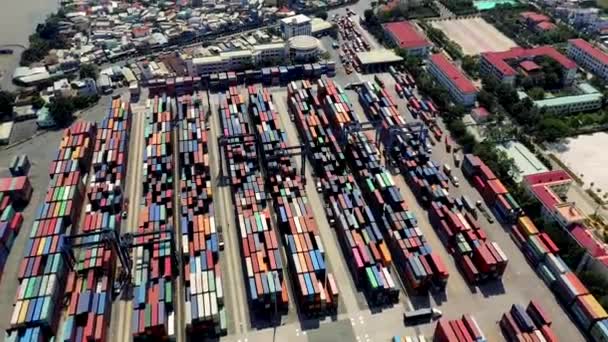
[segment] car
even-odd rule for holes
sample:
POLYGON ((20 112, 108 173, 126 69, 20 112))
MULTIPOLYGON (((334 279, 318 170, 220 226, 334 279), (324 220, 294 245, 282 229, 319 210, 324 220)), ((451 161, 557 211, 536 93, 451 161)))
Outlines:
POLYGON ((476 200, 476 205, 479 209, 480 208, 482 207, 482 202, 479 200, 477 202, 476 200))
POLYGON ((128 215, 128 214, 126 210, 124 210, 121 215, 122 219, 126 219, 128 215))
POLYGON ((218 236, 219 244, 219 248, 220 250, 224 250, 224 245, 225 245, 224 241, 223 232, 219 232, 218 236))
POLYGON ((323 187, 321 181, 317 181, 316 184, 316 188, 317 192, 321 193, 323 191, 323 187))
POLYGON ((338 49, 339 47, 338 41, 337 43, 335 40, 332 44, 332 46, 334 49, 338 49))
POLYGON ((453 186, 459 187, 459 180, 457 176, 453 176, 452 179, 452 183, 455 185, 453 186))

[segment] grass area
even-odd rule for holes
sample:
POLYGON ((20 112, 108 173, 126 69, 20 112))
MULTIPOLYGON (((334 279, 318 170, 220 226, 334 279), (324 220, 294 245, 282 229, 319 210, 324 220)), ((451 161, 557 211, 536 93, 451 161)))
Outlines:
POLYGON ((596 4, 600 7, 604 9, 608 9, 608 0, 596 0, 596 4))

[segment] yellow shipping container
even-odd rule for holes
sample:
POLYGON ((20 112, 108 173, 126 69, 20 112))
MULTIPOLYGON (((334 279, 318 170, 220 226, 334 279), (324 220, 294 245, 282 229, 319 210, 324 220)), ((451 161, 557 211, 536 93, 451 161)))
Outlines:
POLYGON ((529 236, 538 234, 539 232, 537 228, 530 218, 526 216, 522 216, 518 218, 518 226, 523 230, 521 231, 525 233, 529 236))
POLYGON ((593 312, 594 317, 598 319, 600 319, 608 317, 608 313, 605 310, 599 303, 593 295, 586 295, 588 296, 584 296, 581 300, 586 302, 593 312))

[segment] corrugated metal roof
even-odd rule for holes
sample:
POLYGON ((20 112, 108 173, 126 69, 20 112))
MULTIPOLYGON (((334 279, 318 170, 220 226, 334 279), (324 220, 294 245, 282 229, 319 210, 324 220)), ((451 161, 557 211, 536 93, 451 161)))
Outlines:
POLYGON ((509 158, 513 159, 518 171, 513 178, 516 182, 520 182, 523 176, 549 171, 544 164, 525 146, 519 142, 515 141, 509 141, 497 146, 497 148, 505 152, 509 158))

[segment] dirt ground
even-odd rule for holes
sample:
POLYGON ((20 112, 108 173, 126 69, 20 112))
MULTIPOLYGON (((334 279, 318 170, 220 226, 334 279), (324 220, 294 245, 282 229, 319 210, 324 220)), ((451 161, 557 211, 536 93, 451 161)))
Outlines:
POLYGON ((443 31, 449 39, 460 45, 465 55, 477 55, 484 52, 499 51, 504 51, 517 46, 517 44, 503 34, 483 19, 479 17, 471 17, 469 18, 438 20, 431 22, 434 27, 443 31))

